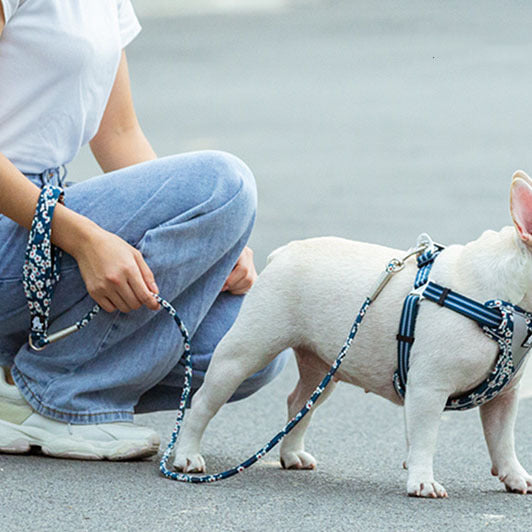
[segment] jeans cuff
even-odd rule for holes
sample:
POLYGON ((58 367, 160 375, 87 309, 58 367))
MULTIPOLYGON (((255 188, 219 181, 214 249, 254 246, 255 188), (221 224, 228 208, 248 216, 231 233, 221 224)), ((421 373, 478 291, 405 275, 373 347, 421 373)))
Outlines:
POLYGON ((31 389, 29 384, 15 365, 12 369, 13 379, 17 387, 26 400, 37 413, 60 422, 75 424, 86 425, 102 423, 121 422, 133 422, 133 409, 129 410, 123 410, 92 412, 72 412, 59 409, 43 403, 35 391, 31 389))

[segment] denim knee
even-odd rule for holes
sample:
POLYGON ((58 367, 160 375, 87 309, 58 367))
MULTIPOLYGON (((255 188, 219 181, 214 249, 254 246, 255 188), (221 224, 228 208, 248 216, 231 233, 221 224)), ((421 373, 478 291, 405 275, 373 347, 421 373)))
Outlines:
POLYGON ((239 231, 239 235, 251 225, 255 218, 257 206, 257 191, 254 177, 250 169, 241 159, 227 152, 212 150, 201 152, 201 158, 206 170, 215 181, 214 193, 219 195, 220 205, 223 205, 226 229, 234 226, 244 228, 239 231))

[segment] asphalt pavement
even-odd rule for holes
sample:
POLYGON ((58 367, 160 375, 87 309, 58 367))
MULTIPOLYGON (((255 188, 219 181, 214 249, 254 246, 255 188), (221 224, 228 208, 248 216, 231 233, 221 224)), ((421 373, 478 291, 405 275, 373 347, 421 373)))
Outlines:
MULTIPOLYGON (((407 249, 424 230, 443 243, 466 243, 484 231, 509 224, 508 195, 511 174, 519 167, 532 173, 531 110, 532 4, 520 1, 469 3, 455 1, 417 0, 409 2, 351 0, 281 1, 239 2, 156 0, 137 0, 144 32, 127 48, 136 110, 146 133, 159 155, 202 149, 222 149, 239 155, 254 170, 259 190, 259 212, 251 243, 260 269, 270 251, 291 240, 329 234, 407 249)), ((205 530, 252 531, 391 530, 395 531, 478 530, 531 530, 531 498, 507 493, 492 476, 477 411, 443 415, 434 472, 451 496, 446 501, 407 498, 402 410, 382 399, 342 383, 316 414, 307 436, 307 447, 319 461, 317 472, 281 471, 276 450, 248 471, 232 479, 212 485, 184 485, 161 478, 155 461, 119 463, 82 462, 31 456, 0 456, 0 530, 77 531, 205 530)), ((209 471, 225 469, 258 450, 285 421, 285 398, 295 383, 297 371, 293 362, 278 379, 250 398, 223 408, 209 428, 203 445, 209 471)), ((532 470, 532 402, 522 400, 516 426, 517 450, 523 465, 532 470)), ((99 171, 86 150, 69 167, 69 177, 80 181, 99 171)), ((167 438, 173 425, 173 412, 139 416, 138 421, 156 428, 167 438)))

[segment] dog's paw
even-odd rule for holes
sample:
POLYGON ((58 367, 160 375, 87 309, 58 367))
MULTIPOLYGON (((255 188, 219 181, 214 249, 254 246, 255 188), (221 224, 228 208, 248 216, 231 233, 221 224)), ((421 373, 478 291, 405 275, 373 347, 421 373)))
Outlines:
POLYGON ((447 498, 448 495, 444 487, 437 482, 428 480, 429 481, 422 482, 418 480, 409 480, 407 484, 407 488, 408 496, 413 497, 436 498, 447 498))
POLYGON ((283 469, 288 469, 309 470, 316 469, 317 463, 314 457, 310 454, 304 451, 292 451, 290 452, 286 452, 282 454, 280 459, 281 465, 283 469))
POLYGON ((506 490, 511 493, 526 494, 532 493, 532 477, 525 472, 512 471, 508 473, 504 473, 499 475, 499 480, 504 483, 506 490))
POLYGON ((206 469, 205 462, 201 454, 193 454, 189 455, 176 453, 176 455, 174 459, 173 466, 176 471, 189 474, 190 473, 205 473, 206 469))

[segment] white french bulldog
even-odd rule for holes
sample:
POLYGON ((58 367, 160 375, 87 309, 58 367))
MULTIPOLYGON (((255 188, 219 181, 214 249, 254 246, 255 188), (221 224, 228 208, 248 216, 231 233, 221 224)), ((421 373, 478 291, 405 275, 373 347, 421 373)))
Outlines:
MULTIPOLYGON (((265 269, 246 298, 236 322, 217 347, 202 386, 194 396, 190 412, 186 415, 174 460, 175 469, 188 473, 205 471, 205 464, 200 452, 200 442, 207 424, 243 380, 264 367, 288 346, 294 349, 300 373, 299 382, 288 398, 288 419, 300 410, 337 356, 358 310, 379 274, 391 258, 403 256, 400 250, 332 237, 325 237, 293 242, 271 253, 265 269)), ((420 304, 404 402, 408 456, 405 466, 408 470, 407 491, 409 495, 424 497, 447 497, 446 490, 433 477, 433 459, 440 416, 449 397, 462 394, 482 382, 490 372, 498 353, 498 344, 486 336, 475 322, 439 305, 427 302, 420 304)), ((516 304, 532 312, 532 180, 521 170, 514 174, 510 192, 510 208, 515 227, 505 227, 500 232, 486 231, 476 240, 465 245, 453 245, 446 248, 435 261, 430 277, 432 281, 481 302, 496 298, 516 304)), ((369 309, 352 346, 335 377, 400 404, 392 380, 397 364, 397 331, 404 299, 411 290, 417 269, 415 260, 408 260, 404 270, 393 277, 369 309)), ((509 492, 532 493, 532 478, 517 460, 514 445, 514 427, 518 402, 518 388, 524 365, 503 392, 479 408, 492 465, 492 474, 497 475, 509 492)), ((282 441, 280 452, 282 467, 290 469, 315 469, 316 461, 304 448, 304 435, 310 421, 312 410, 282 441)), ((331 394, 335 384, 331 382, 317 404, 331 394)))

